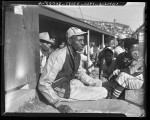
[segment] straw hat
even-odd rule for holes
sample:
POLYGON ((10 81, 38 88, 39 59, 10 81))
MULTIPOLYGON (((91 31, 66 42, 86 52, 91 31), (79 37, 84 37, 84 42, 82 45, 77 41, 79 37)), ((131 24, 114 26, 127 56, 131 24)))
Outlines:
POLYGON ((54 41, 50 39, 49 34, 48 32, 43 32, 39 34, 39 39, 52 43, 54 42, 54 41))

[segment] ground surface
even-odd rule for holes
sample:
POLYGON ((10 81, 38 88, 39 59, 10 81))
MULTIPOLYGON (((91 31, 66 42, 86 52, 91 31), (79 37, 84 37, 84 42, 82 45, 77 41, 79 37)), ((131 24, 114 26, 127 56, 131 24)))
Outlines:
MULTIPOLYGON (((128 117, 138 117, 142 116, 143 113, 144 115, 144 109, 141 107, 136 106, 127 102, 122 100, 118 100, 108 99, 107 100, 103 99, 104 100, 92 101, 87 101, 69 102, 64 102, 62 103, 68 105, 77 113, 117 113, 126 115, 128 117)), ((55 109, 53 108, 49 105, 47 105, 41 102, 37 99, 34 99, 30 101, 25 103, 23 107, 22 105, 16 112, 25 113, 60 113, 55 109)))
MULTIPOLYGON (((123 100, 104 99, 103 99, 102 100, 94 101, 86 101, 68 102, 64 102, 62 103, 68 105, 77 113, 121 113, 127 115, 125 116, 133 117, 137 117, 142 116, 145 112, 143 106, 138 106, 130 103, 123 100)), ((57 109, 55 109, 49 105, 46 104, 42 102, 37 98, 37 97, 27 102, 16 111, 16 112, 25 113, 59 113, 57 109)), ((98 68, 96 68, 96 72, 93 75, 94 78, 98 77, 98 68)))

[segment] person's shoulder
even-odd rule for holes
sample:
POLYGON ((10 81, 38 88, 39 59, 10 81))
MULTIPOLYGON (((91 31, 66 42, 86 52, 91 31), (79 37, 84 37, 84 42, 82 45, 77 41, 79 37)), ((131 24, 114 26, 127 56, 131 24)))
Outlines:
POLYGON ((118 46, 113 50, 116 52, 121 50, 123 49, 119 46, 118 46))
POLYGON ((119 54, 118 57, 124 57, 125 56, 125 52, 123 52, 119 54))
POLYGON ((125 56, 125 52, 120 53, 117 57, 116 60, 116 61, 120 60, 124 60, 123 59, 125 56))
POLYGON ((115 49, 121 48, 120 47, 120 46, 116 46, 115 49))
POLYGON ((64 55, 66 52, 67 47, 64 47, 64 48, 56 50, 50 54, 52 55, 50 56, 55 56, 56 57, 60 56, 64 56, 64 55))

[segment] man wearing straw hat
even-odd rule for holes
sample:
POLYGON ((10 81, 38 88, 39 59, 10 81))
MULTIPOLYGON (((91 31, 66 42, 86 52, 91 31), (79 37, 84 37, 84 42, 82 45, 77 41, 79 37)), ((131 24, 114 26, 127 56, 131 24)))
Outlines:
POLYGON ((79 51, 80 53, 83 49, 84 45, 84 39, 87 32, 83 32, 80 28, 72 27, 67 30, 66 34, 67 40, 67 46, 59 50, 55 51, 50 55, 46 64, 43 70, 43 72, 39 81, 38 88, 42 94, 47 100, 49 104, 56 108, 59 112, 66 113, 73 113, 74 111, 67 105, 63 105, 62 101, 67 101, 86 100, 96 100, 104 98, 108 97, 107 96, 107 91, 105 88, 101 87, 102 85, 101 81, 98 79, 94 79, 86 74, 86 70, 81 67, 80 66, 81 57, 79 51))
POLYGON ((52 34, 50 39, 49 34, 48 32, 43 32, 39 34, 40 46, 40 59, 41 67, 40 65, 41 69, 41 74, 43 70, 43 68, 48 58, 50 53, 54 51, 51 47, 53 47, 51 46, 55 44, 55 38, 54 33, 52 37, 52 34))

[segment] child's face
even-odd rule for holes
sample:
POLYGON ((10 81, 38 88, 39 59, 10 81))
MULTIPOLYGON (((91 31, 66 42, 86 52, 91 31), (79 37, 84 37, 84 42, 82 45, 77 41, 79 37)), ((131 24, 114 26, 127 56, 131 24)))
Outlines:
POLYGON ((60 46, 60 48, 63 48, 65 46, 65 42, 63 42, 60 46))
POLYGON ((112 54, 109 52, 108 51, 105 55, 105 61, 107 62, 111 62, 113 58, 113 54, 112 54))
POLYGON ((130 53, 131 58, 133 59, 137 59, 139 56, 139 45, 137 44, 133 44, 135 45, 132 45, 129 51, 130 53))
POLYGON ((108 46, 114 48, 115 47, 114 40, 111 40, 108 44, 108 46))

